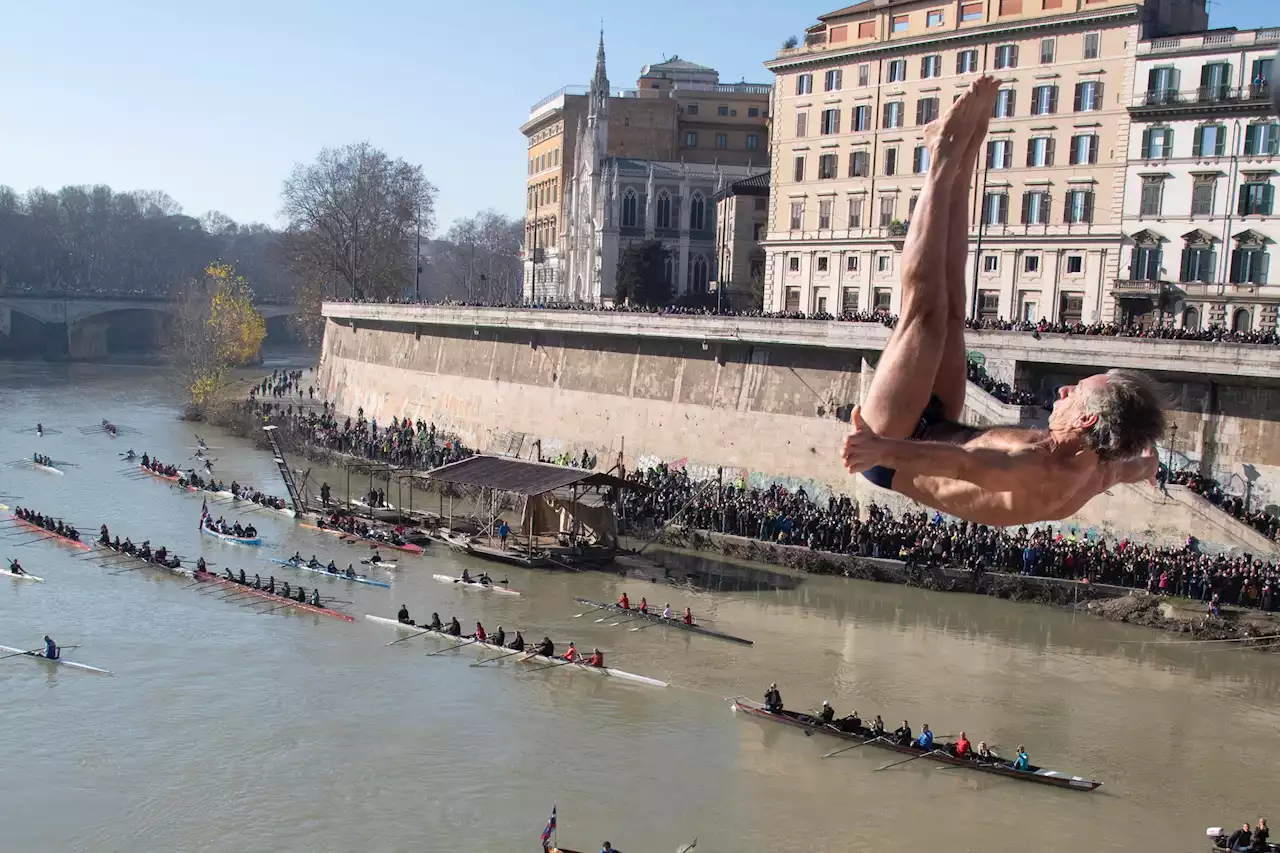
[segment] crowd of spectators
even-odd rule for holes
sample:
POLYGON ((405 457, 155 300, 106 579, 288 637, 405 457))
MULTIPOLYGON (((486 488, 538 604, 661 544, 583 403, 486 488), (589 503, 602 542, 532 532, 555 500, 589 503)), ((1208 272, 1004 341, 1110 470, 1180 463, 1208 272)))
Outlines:
POLYGON ((1049 408, 1049 404, 1031 392, 1013 387, 1007 383, 998 381, 989 375, 981 364, 969 360, 967 371, 969 381, 977 385, 1003 403, 1022 406, 1039 406, 1043 408, 1049 408))
POLYGON ((1193 470, 1185 469, 1163 473, 1166 483, 1180 485, 1200 495, 1223 511, 1255 529, 1272 540, 1276 540, 1280 534, 1280 518, 1264 509, 1252 510, 1246 507, 1245 501, 1242 497, 1226 493, 1219 482, 1193 470))
POLYGON ((857 503, 845 496, 830 496, 824 503, 812 500, 803 489, 791 491, 777 485, 755 489, 741 482, 693 481, 685 472, 662 465, 627 475, 651 490, 623 490, 623 523, 657 527, 677 517, 684 526, 832 553, 904 560, 912 566, 946 566, 978 572, 1008 572, 1146 589, 1153 594, 1183 596, 1210 603, 1216 594, 1221 602, 1273 611, 1280 608, 1280 566, 1246 555, 1205 554, 1193 538, 1177 549, 1127 540, 1109 541, 1042 526, 1009 530, 945 519, 939 514, 911 513, 895 516, 890 510, 872 503, 862 514, 857 503))
MULTIPOLYGON (((743 318, 814 320, 845 322, 877 323, 893 329, 898 316, 881 311, 848 311, 840 313, 771 312, 755 309, 737 309, 712 305, 671 305, 667 306, 609 305, 563 302, 476 301, 454 300, 431 301, 390 297, 382 299, 335 300, 382 304, 418 304, 434 306, 654 314, 677 316, 717 316, 743 318)), ((1081 323, 1051 322, 1043 319, 1037 322, 988 318, 966 321, 967 328, 979 331, 1023 332, 1035 335, 1050 334, 1191 341, 1275 346, 1280 345, 1280 333, 1275 330, 1236 332, 1217 325, 1201 329, 1178 328, 1171 325, 1151 326, 1121 324, 1111 322, 1081 323)))

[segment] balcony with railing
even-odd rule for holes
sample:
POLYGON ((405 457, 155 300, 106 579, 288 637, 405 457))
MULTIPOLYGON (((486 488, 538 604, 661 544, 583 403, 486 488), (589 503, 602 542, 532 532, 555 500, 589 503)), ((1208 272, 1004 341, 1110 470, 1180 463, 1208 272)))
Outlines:
POLYGON ((1230 49, 1247 49, 1253 46, 1263 47, 1280 42, 1280 28, 1266 28, 1250 31, 1228 31, 1161 38, 1139 43, 1138 56, 1183 51, 1230 49))
POLYGON ((674 97, 676 93, 699 92, 706 92, 724 94, 738 94, 767 95, 771 94, 772 84, 756 84, 744 83, 726 84, 684 83, 676 82, 671 90, 674 97))
POLYGON ((1114 289, 1124 295, 1140 296, 1157 295, 1165 291, 1168 286, 1168 282, 1157 280, 1118 279, 1113 282, 1114 289))
POLYGON ((1133 97, 1130 104, 1131 108, 1147 111, 1190 109, 1202 110, 1208 106, 1219 105, 1224 107, 1243 108, 1249 111, 1258 110, 1269 111, 1271 104, 1272 82, 1264 80, 1251 85, 1238 87, 1220 86, 1203 86, 1188 90, 1154 89, 1133 97))

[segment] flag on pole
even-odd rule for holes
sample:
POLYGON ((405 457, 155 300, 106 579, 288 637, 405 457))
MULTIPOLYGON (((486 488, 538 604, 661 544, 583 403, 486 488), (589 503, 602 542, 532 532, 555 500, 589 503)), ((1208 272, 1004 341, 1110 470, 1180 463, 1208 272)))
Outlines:
POLYGON ((203 529, 205 519, 208 517, 207 498, 202 500, 202 511, 199 525, 199 529, 203 529))
POLYGON ((542 833, 541 840, 545 848, 556 829, 557 819, 557 814, 556 807, 553 803, 553 809, 549 819, 542 833))

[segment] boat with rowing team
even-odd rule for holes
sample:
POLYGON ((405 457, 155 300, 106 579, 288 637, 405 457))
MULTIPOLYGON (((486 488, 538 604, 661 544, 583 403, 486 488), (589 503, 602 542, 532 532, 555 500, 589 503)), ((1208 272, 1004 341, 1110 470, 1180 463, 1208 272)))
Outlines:
POLYGON ((464 633, 456 616, 446 623, 441 621, 437 613, 433 613, 430 621, 420 625, 411 620, 407 608, 402 605, 395 619, 366 614, 367 620, 395 628, 410 635, 406 639, 416 636, 427 636, 457 642, 448 649, 472 646, 500 654, 480 663, 518 656, 518 662, 540 663, 544 666, 529 671, 536 671, 541 668, 569 667, 576 672, 581 671, 600 676, 658 687, 667 687, 669 683, 658 679, 607 667, 604 661, 604 655, 598 647, 589 655, 582 655, 571 641, 563 654, 556 655, 554 643, 546 636, 539 643, 527 644, 519 630, 508 644, 505 631, 501 627, 491 636, 478 621, 475 630, 469 634, 464 633))
POLYGON ((935 738, 927 723, 916 736, 906 720, 895 730, 889 733, 880 715, 866 725, 856 711, 838 720, 830 703, 824 699, 821 709, 811 714, 785 710, 778 687, 774 682, 766 691, 763 704, 741 697, 732 698, 732 710, 757 718, 782 723, 810 732, 818 732, 853 742, 852 746, 825 754, 824 758, 864 746, 872 746, 909 756, 882 769, 920 759, 927 759, 948 766, 961 767, 1023 781, 1044 784, 1077 791, 1092 791, 1101 786, 1101 782, 1048 769, 1031 764, 1025 747, 1018 745, 1015 759, 1010 761, 996 754, 982 741, 975 749, 962 730, 954 743, 945 743, 935 738))
POLYGON ((64 666, 68 668, 91 672, 97 674, 111 675, 111 671, 62 658, 62 650, 79 648, 79 645, 59 646, 50 636, 46 635, 42 638, 44 643, 43 649, 39 648, 28 650, 0 645, 0 652, 6 653, 0 659, 21 657, 38 660, 56 666, 64 666))
POLYGON ((217 584, 235 589, 246 595, 272 601, 299 611, 309 612, 353 623, 354 617, 326 606, 317 588, 313 588, 309 598, 301 585, 294 588, 286 581, 282 581, 278 588, 273 575, 265 583, 256 573, 251 581, 242 568, 237 575, 227 568, 222 576, 209 570, 201 557, 192 576, 196 581, 217 584))
POLYGON ((335 561, 331 560, 327 565, 319 562, 313 553, 310 560, 304 560, 301 556, 298 551, 289 559, 270 558, 272 562, 287 567, 327 575, 334 578, 361 584, 386 588, 390 588, 390 583, 359 575, 351 564, 344 570, 340 570, 335 561))
POLYGON ((17 560, 10 559, 8 567, 3 573, 15 579, 43 583, 45 579, 32 575, 23 568, 17 560))
POLYGON ((31 462, 32 466, 36 469, 63 476, 64 472, 55 465, 55 461, 49 456, 33 452, 31 462))
POLYGON ((424 553, 424 546, 407 541, 406 535, 407 531, 401 524, 389 529, 376 528, 360 519, 333 511, 327 516, 317 515, 315 524, 304 523, 300 526, 339 536, 366 541, 372 544, 391 548, 408 553, 419 555, 424 553))
POLYGON ((216 520, 207 512, 207 504, 202 514, 200 529, 202 533, 219 539, 237 544, 252 546, 261 545, 261 540, 256 529, 251 525, 242 525, 238 522, 229 525, 221 516, 216 520))
POLYGON ((175 483, 181 479, 183 473, 177 466, 163 463, 144 452, 140 460, 140 468, 144 473, 175 483))
POLYGON ((82 550, 88 550, 89 545, 83 542, 78 531, 75 527, 60 520, 19 506, 12 510, 4 504, 0 504, 0 509, 21 525, 48 538, 52 538, 82 550))
POLYGON ((576 602, 592 607, 597 610, 604 610, 618 615, 678 629, 743 645, 754 645, 753 641, 708 628, 695 622, 691 609, 686 607, 683 614, 678 614, 666 603, 661 611, 651 610, 645 597, 633 608, 627 595, 624 591, 615 604, 602 603, 579 597, 573 598, 576 602))
POLYGON ((139 545, 134 545, 128 536, 122 543, 117 535, 112 541, 107 525, 103 524, 100 528, 97 544, 118 554, 136 559, 158 567, 166 569, 185 576, 190 574, 182 570, 182 563, 180 558, 170 553, 164 545, 152 550, 149 539, 139 545))
POLYGON ((463 588, 481 590, 510 595, 522 595, 519 592, 504 585, 509 582, 505 579, 500 582, 496 582, 485 572, 473 577, 465 566, 460 577, 440 574, 433 574, 432 578, 438 581, 461 585, 463 588))

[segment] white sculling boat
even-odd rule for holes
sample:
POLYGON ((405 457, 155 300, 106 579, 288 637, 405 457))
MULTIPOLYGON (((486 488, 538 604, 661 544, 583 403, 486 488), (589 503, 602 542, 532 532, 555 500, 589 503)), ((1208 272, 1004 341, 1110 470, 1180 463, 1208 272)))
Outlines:
MULTIPOLYGON (((521 655, 512 655, 513 659, 541 664, 548 667, 559 664, 576 672, 586 672, 591 674, 659 687, 669 687, 668 682, 653 678, 606 667, 595 667, 582 663, 567 663, 562 660, 526 652, 521 655)), ((511 649, 493 644, 470 641, 440 632, 433 631, 420 626, 406 624, 393 619, 366 614, 366 620, 390 626, 407 633, 415 633, 456 642, 463 641, 466 647, 475 647, 498 653, 510 653, 511 649)))
POLYGON ((63 658, 51 659, 45 657, 43 652, 26 650, 4 646, 0 646, 0 652, 10 654, 16 657, 21 656, 32 658, 51 664, 64 666, 100 674, 110 675, 111 671, 68 660, 63 658))
POLYGON ((383 561, 361 560, 360 562, 365 565, 370 565, 377 568, 381 568, 387 570, 394 570, 398 564, 393 561, 383 561))
POLYGON ((52 466, 34 462, 32 462, 33 467, 38 470, 40 470, 57 475, 64 475, 64 471, 52 466))
POLYGON ((511 595, 522 595, 519 591, 492 583, 485 583, 473 578, 467 582, 461 578, 448 575, 433 574, 433 578, 438 581, 451 583, 470 589, 477 589, 511 595))
POLYGON ((44 579, 27 573, 18 574, 5 569, 0 571, 0 573, 16 580, 24 580, 45 583, 44 579))
POLYGON ((276 558, 270 558, 273 563, 290 568, 311 572, 346 581, 385 588, 391 588, 389 583, 373 579, 366 576, 358 575, 351 577, 347 576, 342 570, 335 572, 329 572, 326 566, 314 567, 305 562, 296 562, 292 560, 284 560, 276 558))

